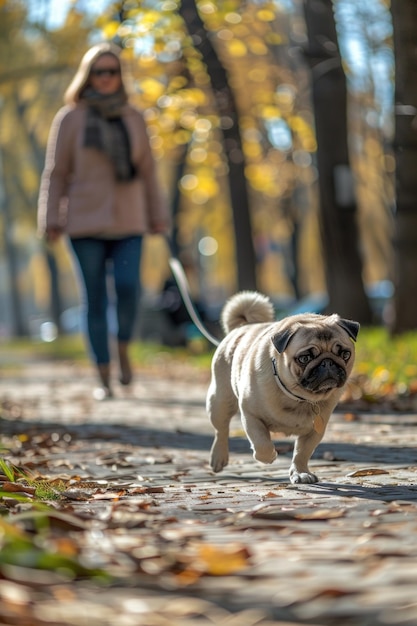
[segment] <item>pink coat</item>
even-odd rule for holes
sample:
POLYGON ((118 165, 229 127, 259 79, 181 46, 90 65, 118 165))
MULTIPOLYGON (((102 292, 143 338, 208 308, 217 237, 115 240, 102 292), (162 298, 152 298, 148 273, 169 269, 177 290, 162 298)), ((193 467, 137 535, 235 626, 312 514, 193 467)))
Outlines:
POLYGON ((156 175, 156 169, 150 147, 145 123, 142 114, 129 104, 124 106, 122 116, 130 138, 132 162, 137 172, 136 178, 128 182, 116 181, 110 158, 97 149, 83 147, 87 108, 82 102, 76 105, 63 107, 54 118, 49 135, 45 166, 41 180, 38 209, 38 226, 40 234, 44 235, 46 228, 60 228, 71 237, 102 235, 106 237, 140 234, 154 231, 169 230, 169 212, 156 175))

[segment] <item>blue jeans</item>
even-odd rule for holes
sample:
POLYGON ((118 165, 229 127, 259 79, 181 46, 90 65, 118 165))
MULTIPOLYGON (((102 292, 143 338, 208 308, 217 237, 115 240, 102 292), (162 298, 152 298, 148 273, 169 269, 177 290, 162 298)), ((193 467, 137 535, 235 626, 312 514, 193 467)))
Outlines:
POLYGON ((93 358, 97 364, 104 365, 110 363, 109 332, 109 324, 108 317, 110 297, 110 286, 109 278, 113 279, 117 325, 117 337, 120 342, 128 342, 132 337, 137 312, 140 290, 140 265, 142 249, 142 236, 131 236, 118 239, 104 239, 88 237, 69 239, 79 267, 82 290, 82 299, 86 314, 86 330, 93 358))

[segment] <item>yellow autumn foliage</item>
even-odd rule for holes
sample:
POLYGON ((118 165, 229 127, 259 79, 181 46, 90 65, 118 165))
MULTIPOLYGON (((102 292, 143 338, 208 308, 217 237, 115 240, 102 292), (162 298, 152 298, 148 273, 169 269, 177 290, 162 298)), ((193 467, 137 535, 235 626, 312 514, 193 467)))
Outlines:
POLYGON ((103 26, 103 33, 105 37, 105 38, 110 40, 114 38, 117 34, 120 27, 120 23, 117 21, 113 21, 109 22, 106 22, 103 26))
MULTIPOLYGON (((324 283, 316 215, 315 185, 317 174, 312 155, 317 149, 305 76, 286 64, 289 16, 278 2, 243 3, 239 0, 199 0, 198 9, 227 73, 238 110, 251 212, 254 240, 276 250, 268 253, 258 271, 261 284, 267 286, 270 294, 290 291, 282 254, 276 251, 287 247, 292 231, 291 220, 282 208, 291 205, 288 210, 303 212, 299 265, 306 291, 322 289, 324 283), (283 121, 291 130, 292 149, 280 151, 269 134, 272 120, 283 121), (299 195, 306 196, 298 207, 299 195)), ((134 89, 134 103, 144 111, 153 149, 169 196, 175 185, 175 172, 181 160, 185 162, 184 175, 180 182, 181 198, 178 220, 179 238, 194 250, 198 231, 202 231, 218 240, 218 251, 210 261, 210 273, 205 279, 223 294, 234 289, 234 234, 230 203, 228 169, 224 149, 227 138, 222 132, 230 121, 227 114, 220 120, 210 78, 199 50, 195 47, 178 12, 178 2, 166 0, 157 10, 148 3, 126 3, 126 21, 119 23, 114 3, 98 19, 96 37, 112 39, 116 34, 125 47, 123 54, 134 89)), ((7 6, 4 23, 0 23, 0 75, 26 67, 28 59, 44 68, 44 74, 30 76, 15 82, 0 82, 1 114, 0 139, 5 171, 6 190, 10 197, 16 224, 26 214, 33 229, 39 173, 39 155, 44 148, 51 120, 62 101, 62 94, 90 40, 85 24, 88 15, 71 9, 63 26, 34 43, 21 27, 25 3, 0 0, 0 6, 7 6), (8 53, 10 32, 19 33, 12 54, 8 53)), ((360 220, 377 225, 379 231, 390 227, 375 218, 384 184, 374 160, 393 172, 393 156, 384 155, 379 137, 369 135, 364 141, 364 154, 354 165, 359 178, 358 195, 364 208, 360 220)), ((377 243, 367 242, 368 266, 366 275, 378 280, 384 272, 384 262, 380 251, 382 234, 377 243)), ((159 247, 152 245, 151 261, 145 259, 144 270, 146 288, 154 289, 164 268, 162 256, 158 270, 159 247)), ((25 281, 25 289, 35 289, 38 300, 45 287, 25 281)), ((42 277, 46 272, 38 258, 34 263, 42 277)))
POLYGON ((275 18, 276 20, 276 15, 274 11, 273 10, 265 9, 261 9, 257 11, 256 15, 257 19, 258 19, 263 22, 270 22, 274 21, 275 18))
POLYGON ((200 544, 195 547, 196 558, 191 563, 191 567, 201 569, 207 574, 214 576, 225 576, 233 574, 248 568, 248 560, 249 556, 246 547, 232 544, 224 545, 200 544))
POLYGON ((244 42, 234 39, 233 40, 226 42, 226 47, 228 54, 234 57, 244 57, 247 53, 247 48, 244 42))

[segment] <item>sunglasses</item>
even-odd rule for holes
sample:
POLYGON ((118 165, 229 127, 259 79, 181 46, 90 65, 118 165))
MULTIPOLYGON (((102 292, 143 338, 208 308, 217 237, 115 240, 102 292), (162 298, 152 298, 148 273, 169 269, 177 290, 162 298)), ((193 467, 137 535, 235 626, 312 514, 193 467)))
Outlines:
POLYGON ((112 77, 116 76, 120 74, 120 69, 116 68, 99 68, 97 69, 92 69, 91 71, 91 75, 97 77, 109 76, 112 77))

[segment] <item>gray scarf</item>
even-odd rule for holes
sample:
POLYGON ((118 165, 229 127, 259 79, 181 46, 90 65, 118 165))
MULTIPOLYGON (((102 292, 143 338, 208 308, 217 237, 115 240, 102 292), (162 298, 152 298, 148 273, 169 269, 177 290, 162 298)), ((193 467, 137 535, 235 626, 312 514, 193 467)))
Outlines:
POLYGON ((120 181, 130 181, 135 175, 135 170, 130 158, 130 145, 128 133, 121 117, 122 106, 127 102, 124 92, 119 92, 109 95, 102 95, 88 88, 82 93, 82 99, 88 106, 87 116, 84 139, 84 146, 95 148, 105 153, 111 161, 115 170, 116 179, 120 181))

